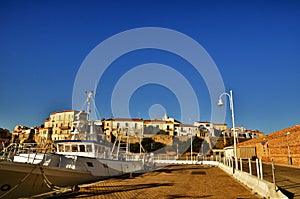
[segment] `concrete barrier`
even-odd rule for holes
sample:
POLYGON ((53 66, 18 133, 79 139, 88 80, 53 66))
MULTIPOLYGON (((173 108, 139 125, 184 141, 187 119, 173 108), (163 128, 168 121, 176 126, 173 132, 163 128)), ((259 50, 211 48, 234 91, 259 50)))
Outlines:
POLYGON ((219 164, 218 162, 214 161, 200 161, 192 160, 194 161, 188 160, 154 160, 155 163, 166 164, 186 164, 203 165, 207 165, 218 166, 219 164))
POLYGON ((234 174, 232 168, 224 165, 220 163, 219 167, 227 173, 233 176, 235 179, 249 188, 254 192, 261 196, 265 198, 276 199, 288 199, 288 197, 283 194, 278 188, 274 186, 274 184, 269 182, 265 180, 260 179, 255 176, 251 175, 248 173, 236 170, 235 170, 234 174))

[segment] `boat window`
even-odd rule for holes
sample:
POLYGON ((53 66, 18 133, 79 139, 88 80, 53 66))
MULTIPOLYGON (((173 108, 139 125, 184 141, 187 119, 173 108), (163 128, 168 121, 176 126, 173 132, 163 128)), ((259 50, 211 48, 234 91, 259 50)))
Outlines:
POLYGON ((70 146, 69 145, 65 145, 65 152, 70 152, 71 150, 70 151, 70 146))
POLYGON ((59 152, 63 152, 63 145, 59 144, 58 146, 58 150, 59 152))
POLYGON ((86 148, 87 152, 92 152, 92 145, 87 145, 86 148))
POLYGON ((94 167, 92 162, 86 162, 88 167, 94 167))
POLYGON ((72 145, 72 152, 77 152, 78 150, 78 149, 77 145, 72 145))
POLYGON ((85 152, 85 146, 83 145, 79 145, 79 148, 80 152, 85 152))

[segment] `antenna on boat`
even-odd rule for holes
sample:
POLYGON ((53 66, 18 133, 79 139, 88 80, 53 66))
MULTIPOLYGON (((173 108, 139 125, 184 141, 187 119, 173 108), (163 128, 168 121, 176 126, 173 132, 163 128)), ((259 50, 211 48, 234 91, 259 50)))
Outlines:
POLYGON ((86 90, 87 98, 87 102, 86 100, 87 106, 87 119, 89 119, 89 116, 91 112, 91 99, 94 94, 94 92, 93 91, 87 92, 86 90))

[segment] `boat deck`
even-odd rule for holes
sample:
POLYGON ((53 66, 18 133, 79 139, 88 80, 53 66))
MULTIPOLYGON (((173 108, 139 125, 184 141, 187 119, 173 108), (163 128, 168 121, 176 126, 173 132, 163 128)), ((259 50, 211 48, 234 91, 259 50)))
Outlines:
MULTIPOLYGON (((218 199, 223 198, 258 198, 258 196, 254 194, 248 189, 243 186, 217 167, 213 167, 196 165, 171 165, 152 172, 141 174, 133 174, 133 179, 128 176, 120 178, 115 178, 90 184, 80 186, 79 192, 65 193, 59 197, 65 198, 84 198, 88 199, 111 198, 190 198, 214 198, 218 199)), ((48 198, 54 197, 58 197, 52 193, 48 198)))

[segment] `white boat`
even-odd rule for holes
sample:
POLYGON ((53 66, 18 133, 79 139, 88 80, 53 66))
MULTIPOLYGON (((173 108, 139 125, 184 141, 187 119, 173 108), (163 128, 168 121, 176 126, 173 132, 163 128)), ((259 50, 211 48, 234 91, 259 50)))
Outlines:
MULTIPOLYGON (((0 161, 0 198, 12 198, 27 197, 64 187, 68 187, 100 180, 122 175, 127 173, 140 172, 144 171, 145 167, 149 168, 149 166, 152 162, 149 157, 145 160, 146 157, 139 154, 131 154, 127 151, 120 151, 120 142, 112 144, 100 139, 95 130, 97 125, 97 121, 88 120, 88 115, 84 117, 78 113, 78 118, 74 125, 76 127, 71 140, 59 140, 55 141, 57 151, 53 154, 19 154, 15 156, 13 161, 0 161)), ((89 93, 87 102, 90 102, 92 95, 89 93)))

